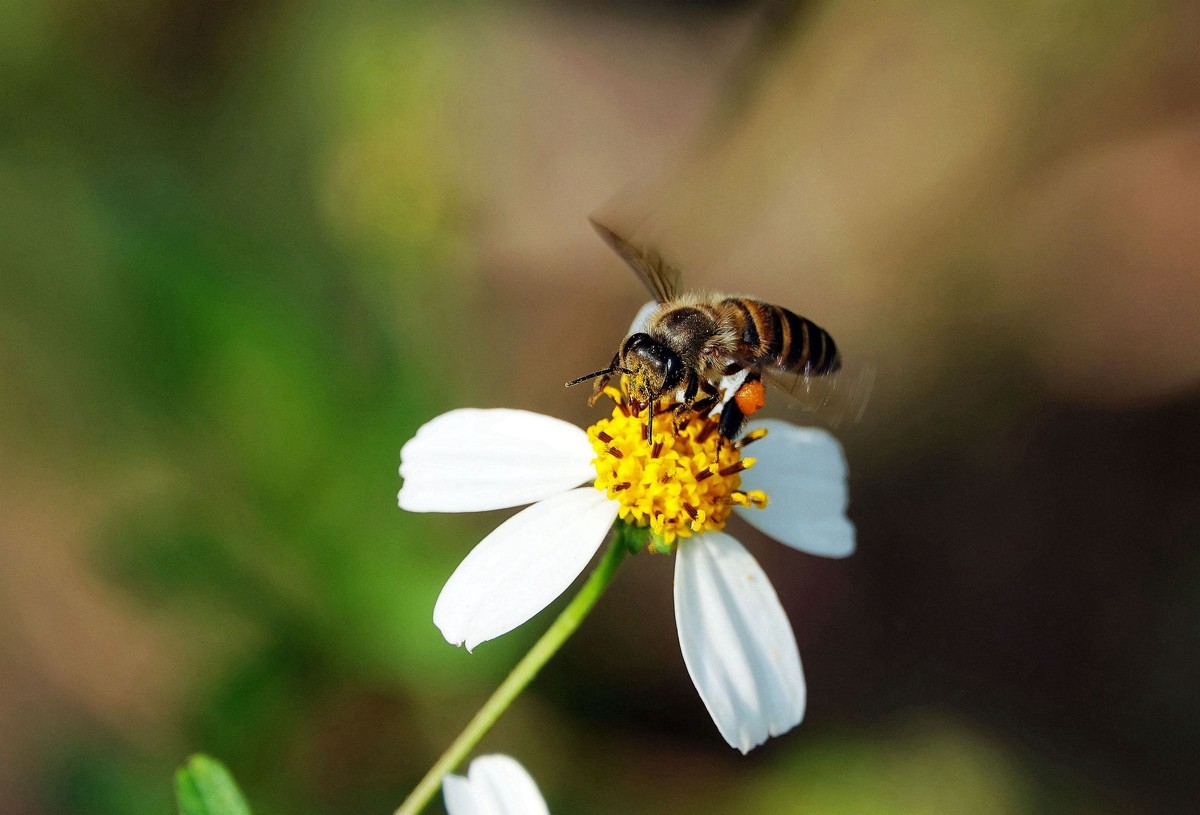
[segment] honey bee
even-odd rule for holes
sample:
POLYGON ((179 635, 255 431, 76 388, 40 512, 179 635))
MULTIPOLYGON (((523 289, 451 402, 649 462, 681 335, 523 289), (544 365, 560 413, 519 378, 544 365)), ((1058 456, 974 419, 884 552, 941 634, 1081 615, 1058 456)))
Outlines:
POLYGON ((680 273, 652 250, 637 248, 607 227, 593 220, 595 230, 630 266, 654 296, 658 304, 641 329, 624 338, 608 367, 567 382, 568 387, 594 379, 593 403, 615 373, 626 376, 628 390, 638 409, 646 410, 646 440, 653 434, 654 406, 661 397, 681 390, 683 399, 673 410, 677 430, 692 411, 714 408, 722 398, 719 385, 724 378, 746 372, 735 394, 722 405, 719 426, 721 437, 734 440, 748 417, 764 404, 763 378, 792 394, 813 377, 832 375, 842 367, 837 346, 828 332, 811 321, 784 308, 749 297, 680 292, 680 273))

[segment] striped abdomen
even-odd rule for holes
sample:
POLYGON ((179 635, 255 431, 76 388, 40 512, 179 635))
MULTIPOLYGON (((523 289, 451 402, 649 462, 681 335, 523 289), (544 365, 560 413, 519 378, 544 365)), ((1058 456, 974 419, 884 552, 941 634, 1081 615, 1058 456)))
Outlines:
POLYGON ((749 359, 759 366, 772 366, 785 371, 815 375, 832 373, 840 368, 840 359, 836 345, 829 333, 811 321, 784 308, 749 298, 727 298, 724 303, 735 307, 744 317, 741 339, 745 346, 749 359))

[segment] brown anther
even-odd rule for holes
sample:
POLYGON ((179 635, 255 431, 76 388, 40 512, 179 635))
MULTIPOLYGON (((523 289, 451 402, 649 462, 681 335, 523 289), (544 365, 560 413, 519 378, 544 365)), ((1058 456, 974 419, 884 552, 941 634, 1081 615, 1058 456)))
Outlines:
POLYGON ((750 444, 763 438, 767 435, 767 428, 759 428, 746 434, 732 445, 736 449, 741 449, 750 444))
POLYGON ((597 431, 597 438, 603 443, 607 444, 613 440, 612 436, 603 431, 597 431))
POLYGON ((705 467, 694 476, 696 482, 701 482, 713 475, 712 471, 709 467, 705 467))
POLYGON ((607 452, 616 458, 621 459, 625 456, 622 451, 615 447, 607 447, 607 452))
POLYGON ((718 423, 710 418, 696 437, 696 443, 703 443, 718 427, 718 423))
POLYGON ((686 503, 682 503, 682 507, 692 520, 695 521, 698 516, 697 509, 686 503))
POLYGON ((748 468, 749 465, 743 460, 740 460, 719 470, 719 474, 722 476, 728 476, 742 471, 748 468))
POLYGON ((663 442, 661 439, 654 442, 651 451, 651 458, 657 458, 661 452, 663 447, 663 442))
POLYGON ((622 482, 612 486, 611 489, 614 492, 618 492, 623 491, 631 487, 631 482, 622 482))

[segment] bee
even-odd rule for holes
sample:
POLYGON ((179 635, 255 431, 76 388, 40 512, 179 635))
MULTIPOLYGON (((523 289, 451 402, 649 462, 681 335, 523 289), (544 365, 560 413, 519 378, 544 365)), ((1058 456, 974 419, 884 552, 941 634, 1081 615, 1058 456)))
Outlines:
POLYGON ((628 390, 638 409, 646 410, 646 438, 649 442, 653 432, 654 406, 662 396, 682 391, 682 401, 673 409, 676 431, 693 411, 713 408, 721 401, 721 380, 746 372, 735 394, 722 405, 718 431, 725 440, 735 440, 747 418, 764 404, 763 378, 792 394, 813 377, 829 376, 842 368, 838 348, 829 333, 815 323, 784 308, 749 297, 681 292, 680 273, 652 250, 636 247, 607 227, 593 220, 592 225, 638 276, 654 296, 658 304, 641 329, 624 338, 608 367, 565 383, 568 387, 595 379, 592 404, 615 374, 626 375, 628 390))

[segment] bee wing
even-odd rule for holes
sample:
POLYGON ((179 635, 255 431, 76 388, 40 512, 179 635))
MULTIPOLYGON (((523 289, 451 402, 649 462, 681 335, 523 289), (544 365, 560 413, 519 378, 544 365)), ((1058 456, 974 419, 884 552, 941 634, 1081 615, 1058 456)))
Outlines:
POLYGON ((655 250, 638 248, 598 221, 588 218, 591 224, 608 245, 616 251, 635 273, 659 303, 670 301, 677 297, 681 289, 681 276, 678 270, 665 262, 655 250))
POLYGON ((876 372, 875 365, 864 365, 852 370, 844 368, 832 373, 818 376, 802 372, 786 371, 770 366, 759 369, 762 379, 786 395, 804 410, 819 414, 835 427, 847 422, 856 423, 861 420, 873 389, 876 372))

